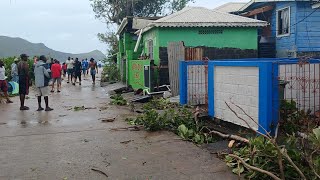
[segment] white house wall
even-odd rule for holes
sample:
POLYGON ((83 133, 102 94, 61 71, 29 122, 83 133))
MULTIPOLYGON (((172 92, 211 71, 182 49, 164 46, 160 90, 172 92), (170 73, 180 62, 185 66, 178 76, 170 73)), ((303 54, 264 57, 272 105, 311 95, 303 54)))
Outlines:
POLYGON ((226 102, 231 105, 232 109, 236 111, 240 116, 247 120, 250 126, 258 131, 258 125, 254 122, 248 117, 238 108, 230 103, 233 103, 239 106, 249 115, 258 122, 259 120, 259 67, 245 67, 223 66, 215 66, 214 71, 214 107, 215 117, 244 127, 248 127, 245 122, 236 117, 228 107, 227 108, 226 102))

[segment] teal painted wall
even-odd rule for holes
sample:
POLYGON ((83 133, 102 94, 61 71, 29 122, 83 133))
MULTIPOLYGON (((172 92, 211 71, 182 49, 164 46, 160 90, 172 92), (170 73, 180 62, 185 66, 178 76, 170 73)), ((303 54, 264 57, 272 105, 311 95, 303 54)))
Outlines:
POLYGON ((154 42, 154 56, 155 64, 158 65, 159 63, 159 47, 167 47, 169 42, 184 41, 186 47, 194 47, 201 46, 222 48, 227 47, 232 48, 247 49, 251 49, 258 50, 258 33, 257 28, 154 28, 143 35, 144 54, 148 54, 148 40, 152 39, 154 42), (199 34, 200 29, 205 31, 210 30, 222 30, 222 34, 199 34))
POLYGON ((160 47, 167 47, 168 42, 180 41, 184 41, 186 46, 191 47, 200 46, 215 47, 219 48, 228 47, 244 49, 258 49, 257 38, 257 28, 161 28, 159 35, 160 47), (222 30, 222 34, 199 34, 199 30, 222 30))

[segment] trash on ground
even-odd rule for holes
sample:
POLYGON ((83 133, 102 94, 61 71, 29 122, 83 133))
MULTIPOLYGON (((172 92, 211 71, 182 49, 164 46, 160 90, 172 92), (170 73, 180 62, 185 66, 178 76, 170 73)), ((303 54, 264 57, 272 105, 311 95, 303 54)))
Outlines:
POLYGON ((113 122, 116 120, 116 117, 112 118, 100 118, 99 120, 104 123, 113 122))
POLYGON ((130 144, 128 143, 135 141, 133 140, 130 140, 121 142, 119 143, 123 144, 130 144))

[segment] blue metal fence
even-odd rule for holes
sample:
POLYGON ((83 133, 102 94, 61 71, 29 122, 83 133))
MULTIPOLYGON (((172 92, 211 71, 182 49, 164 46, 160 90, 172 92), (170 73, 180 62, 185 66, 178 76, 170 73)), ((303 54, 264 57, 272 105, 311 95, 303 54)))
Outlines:
MULTIPOLYGON (((309 68, 310 70, 310 64, 317 64, 318 70, 313 70, 314 76, 312 79, 309 71, 309 79, 305 77, 291 77, 292 82, 294 78, 298 81, 304 81, 304 83, 310 83, 308 88, 311 88, 311 83, 316 83, 320 84, 320 60, 310 59, 306 62, 303 62, 299 59, 294 59, 283 58, 279 59, 248 59, 230 60, 208 61, 210 62, 202 61, 180 61, 180 103, 185 104, 198 105, 191 101, 190 97, 197 96, 197 89, 203 93, 202 87, 206 87, 207 97, 206 103, 207 101, 209 115, 216 118, 215 105, 215 97, 217 93, 215 90, 215 70, 219 67, 240 67, 246 68, 250 67, 258 69, 258 100, 258 116, 256 120, 258 124, 256 127, 259 132, 265 133, 265 130, 269 132, 273 132, 278 123, 280 115, 280 96, 279 94, 280 66, 287 65, 293 65, 302 66, 305 64, 309 64, 309 68), (194 87, 189 84, 190 79, 198 80, 197 76, 190 77, 190 66, 208 67, 207 77, 208 78, 200 84, 201 88, 194 88, 190 91, 189 87, 194 87), (207 83, 203 86, 203 82, 207 83)), ((320 93, 320 85, 312 85, 315 99, 320 93)), ((319 95, 319 102, 314 100, 314 112, 318 108, 320 109, 319 103, 320 103, 320 97, 319 95)), ((305 71, 304 74, 298 74, 295 76, 302 75, 307 76, 305 71)), ((240 123, 234 123, 234 124, 244 125, 240 123)), ((315 65, 313 69, 317 69, 315 65)), ((229 119, 221 119, 227 121, 229 119)), ((309 97, 313 98, 310 94, 309 97)))

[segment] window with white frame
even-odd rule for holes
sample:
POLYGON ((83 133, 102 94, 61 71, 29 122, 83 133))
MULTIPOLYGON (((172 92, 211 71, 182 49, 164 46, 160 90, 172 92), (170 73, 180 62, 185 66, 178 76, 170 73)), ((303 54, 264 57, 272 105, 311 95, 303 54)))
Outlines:
POLYGON ((153 40, 149 40, 148 43, 148 55, 150 60, 153 60, 154 56, 153 55, 153 40))
POLYGON ((280 36, 289 35, 290 33, 290 7, 288 7, 277 11, 277 35, 280 36))

